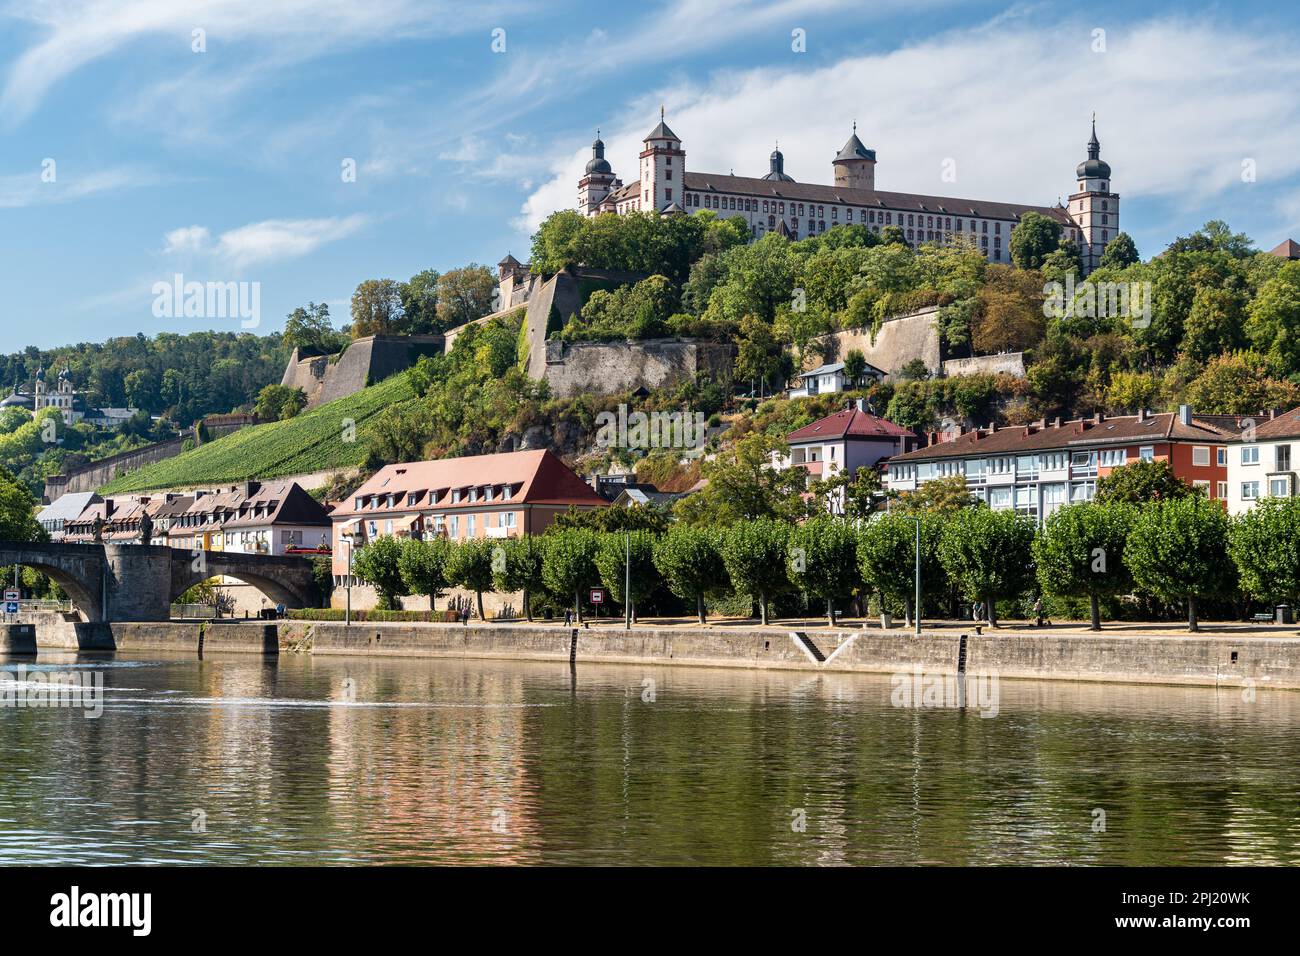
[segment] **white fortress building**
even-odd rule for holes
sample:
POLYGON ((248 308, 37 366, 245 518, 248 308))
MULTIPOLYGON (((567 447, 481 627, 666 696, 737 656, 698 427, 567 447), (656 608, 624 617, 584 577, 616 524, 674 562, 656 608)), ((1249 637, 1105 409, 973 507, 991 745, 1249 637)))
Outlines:
POLYGON ((1094 120, 1086 158, 1076 169, 1077 191, 1069 196, 1068 205, 1038 206, 881 191, 875 187, 876 151, 866 148, 854 132, 832 160, 833 184, 798 183, 784 171, 784 158, 778 147, 769 156, 769 171, 760 177, 687 171, 684 144, 665 124, 661 110, 661 122, 644 138, 637 179, 625 183, 615 175, 598 135, 592 146, 593 154, 578 185, 578 210, 587 216, 643 210, 669 214, 714 210, 720 217, 742 216, 755 239, 771 231, 792 238, 804 238, 840 224, 862 224, 875 231, 897 225, 911 244, 960 240, 976 245, 991 262, 1010 263, 1009 235, 1023 214, 1034 211, 1062 223, 1064 238, 1080 247, 1085 274, 1097 267, 1106 244, 1119 232, 1119 196, 1111 190, 1111 169, 1100 155, 1094 120))

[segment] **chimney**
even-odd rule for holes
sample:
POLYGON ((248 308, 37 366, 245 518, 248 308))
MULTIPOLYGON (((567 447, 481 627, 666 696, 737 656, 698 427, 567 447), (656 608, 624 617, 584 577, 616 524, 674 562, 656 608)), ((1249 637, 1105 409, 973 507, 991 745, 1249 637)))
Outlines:
POLYGON ((866 404, 866 400, 860 397, 856 399, 855 404, 858 411, 865 413, 867 412, 866 404))
POLYGON ((1178 411, 1178 418, 1181 424, 1186 425, 1191 425, 1192 415, 1191 406, 1187 404, 1180 404, 1178 411))
POLYGON ((996 433, 999 428, 998 422, 992 422, 990 425, 988 430, 990 434, 996 433))
POLYGON ((1141 423, 1146 421, 1148 416, 1147 410, 1144 408, 1139 408, 1137 415, 1137 420, 1141 423))
POLYGON ((106 498, 104 502, 104 517, 107 519, 112 516, 115 510, 115 501, 111 498, 106 498))
POLYGON ((1061 426, 1062 421, 1061 416, 1057 415, 1053 420, 1053 427, 1058 428, 1061 426))
POLYGON ((1105 415, 1099 411, 1094 413, 1093 420, 1093 424, 1102 424, 1105 420, 1105 415))

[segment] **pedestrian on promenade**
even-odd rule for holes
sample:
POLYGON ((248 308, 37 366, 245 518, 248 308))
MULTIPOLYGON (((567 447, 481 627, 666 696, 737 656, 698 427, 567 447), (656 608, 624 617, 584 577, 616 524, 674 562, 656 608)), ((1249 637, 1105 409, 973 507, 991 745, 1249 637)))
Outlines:
POLYGON ((983 602, 976 600, 972 607, 972 621, 979 622, 983 620, 983 602))
POLYGON ((1043 605, 1041 596, 1037 597, 1033 606, 1033 612, 1036 619, 1036 627, 1043 627, 1045 619, 1048 625, 1052 625, 1050 619, 1046 619, 1043 612, 1043 605))
POLYGON ((572 623, 572 610, 567 608, 566 607, 565 616, 565 624, 566 628, 571 627, 572 623))

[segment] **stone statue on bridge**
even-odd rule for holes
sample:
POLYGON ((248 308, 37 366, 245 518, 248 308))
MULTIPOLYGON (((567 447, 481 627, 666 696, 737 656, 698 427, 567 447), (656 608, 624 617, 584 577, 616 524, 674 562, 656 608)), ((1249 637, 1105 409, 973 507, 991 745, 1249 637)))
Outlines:
POLYGON ((92 525, 92 539, 93 543, 99 544, 103 542, 104 523, 103 517, 97 514, 92 525))
POLYGON ((151 542, 153 527, 153 521, 150 515, 146 512, 141 514, 140 527, 140 543, 148 546, 151 542))

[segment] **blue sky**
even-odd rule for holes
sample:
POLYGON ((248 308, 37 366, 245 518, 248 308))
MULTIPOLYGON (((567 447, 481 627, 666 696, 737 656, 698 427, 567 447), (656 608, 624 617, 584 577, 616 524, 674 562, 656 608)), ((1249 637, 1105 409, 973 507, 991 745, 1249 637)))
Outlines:
POLYGON ((634 174, 639 139, 655 124, 660 103, 687 150, 687 169, 761 174, 776 139, 796 180, 828 182, 830 160, 857 121, 862 139, 878 152, 877 185, 882 189, 1049 204, 1069 193, 1093 112, 1122 205, 1121 220, 1146 256, 1210 218, 1223 218, 1266 249, 1300 230, 1300 16, 1289 4, 1089 4, 946 2, 942 0, 597 3, 513 1, 446 5, 426 0, 65 0, 0 2, 0 271, 6 351, 132 334, 239 327, 238 320, 154 318, 152 286, 181 272, 187 280, 260 282, 263 332, 281 327, 285 313, 308 300, 327 301, 340 322, 357 282, 527 254, 530 230, 547 212, 574 203, 577 176, 598 126, 617 174, 634 174), (343 182, 344 161, 356 161, 356 182, 343 182), (504 52, 493 52, 493 30, 504 30, 504 52), (193 51, 195 29, 204 30, 205 52, 193 51), (792 50, 794 30, 804 31, 805 51, 792 50), (957 182, 940 178, 950 159, 957 182))

